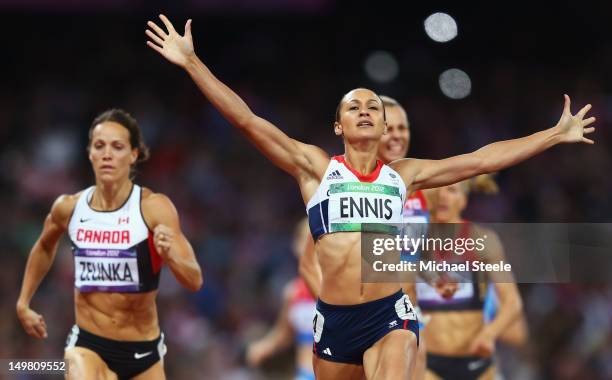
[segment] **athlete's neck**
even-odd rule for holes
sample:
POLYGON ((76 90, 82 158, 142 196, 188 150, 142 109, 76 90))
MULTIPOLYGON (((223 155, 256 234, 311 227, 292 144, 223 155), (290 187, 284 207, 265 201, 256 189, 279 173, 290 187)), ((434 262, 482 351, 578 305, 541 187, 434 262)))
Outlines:
POLYGON ((108 183, 97 182, 91 201, 91 207, 95 209, 103 211, 114 210, 118 208, 125 203, 131 192, 133 185, 132 181, 128 179, 120 182, 108 183))
POLYGON ((366 175, 371 173, 376 169, 377 165, 377 157, 376 150, 372 151, 360 151, 353 148, 349 145, 346 145, 346 148, 344 156, 345 161, 350 167, 363 175, 366 175))

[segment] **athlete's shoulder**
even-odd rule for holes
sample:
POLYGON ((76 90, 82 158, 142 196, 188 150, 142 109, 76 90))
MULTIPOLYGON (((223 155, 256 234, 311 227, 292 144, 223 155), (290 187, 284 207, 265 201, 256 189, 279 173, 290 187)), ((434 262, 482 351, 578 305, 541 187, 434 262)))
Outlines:
POLYGON ((56 198, 51 208, 50 215, 53 221, 58 224, 63 226, 67 226, 71 216, 73 213, 76 206, 77 202, 84 190, 83 190, 73 194, 63 194, 56 198))
POLYGON ((419 160, 414 158, 402 158, 391 162, 386 165, 396 170, 400 168, 407 166, 416 164, 419 160))
POLYGON ((411 185, 414 179, 414 178, 423 162, 423 160, 412 158, 403 158, 391 162, 387 164, 390 168, 399 173, 407 186, 411 185))
POLYGON ((331 159, 330 155, 323 149, 315 145, 309 144, 301 143, 302 150, 305 154, 304 156, 308 161, 309 165, 317 176, 322 176, 324 172, 329 164, 331 159))
POLYGON ((487 226, 484 226, 481 224, 470 222, 465 222, 469 224, 470 232, 470 234, 474 237, 482 237, 487 236, 487 240, 490 237, 495 239, 499 239, 499 237, 497 233, 491 228, 487 226))
POLYGON ((165 208, 169 207, 174 209, 174 205, 168 196, 162 193, 155 193, 150 189, 142 186, 142 190, 141 197, 142 207, 153 208, 153 209, 158 208, 165 208))
POLYGON ((144 187, 142 188, 141 203, 141 210, 144 218, 147 225, 153 226, 159 223, 166 223, 171 218, 177 218, 178 214, 176 208, 168 196, 162 193, 156 193, 149 189, 144 187))

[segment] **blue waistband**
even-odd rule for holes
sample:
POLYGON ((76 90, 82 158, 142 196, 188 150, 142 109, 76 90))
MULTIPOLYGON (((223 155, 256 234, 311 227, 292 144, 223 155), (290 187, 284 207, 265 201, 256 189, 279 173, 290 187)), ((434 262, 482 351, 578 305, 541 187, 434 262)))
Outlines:
POLYGON ((319 298, 317 301, 317 309, 323 311, 352 311, 368 309, 374 306, 377 306, 391 302, 395 302, 395 301, 403 296, 403 292, 401 289, 396 292, 386 297, 364 303, 348 305, 335 305, 326 303, 319 298))

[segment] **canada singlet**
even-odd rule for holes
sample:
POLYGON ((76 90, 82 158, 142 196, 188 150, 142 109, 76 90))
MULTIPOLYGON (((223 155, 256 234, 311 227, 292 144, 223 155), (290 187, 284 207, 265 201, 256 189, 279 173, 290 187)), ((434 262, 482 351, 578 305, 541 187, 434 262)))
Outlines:
POLYGON ((78 200, 68 226, 68 231, 71 242, 74 259, 75 287, 81 292, 147 292, 157 289, 162 261, 155 249, 153 241, 153 234, 144 221, 141 210, 142 188, 134 184, 129 196, 123 205, 116 210, 106 211, 98 211, 91 208, 90 203, 95 189, 95 185, 83 191, 78 200))

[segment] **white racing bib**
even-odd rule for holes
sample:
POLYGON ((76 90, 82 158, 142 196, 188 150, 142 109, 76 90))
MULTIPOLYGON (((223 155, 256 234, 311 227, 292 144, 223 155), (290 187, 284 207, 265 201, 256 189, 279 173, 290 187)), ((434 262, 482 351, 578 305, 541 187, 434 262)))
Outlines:
POLYGON ((342 156, 337 156, 332 158, 317 191, 309 201, 307 207, 311 232, 315 240, 324 234, 338 232, 376 232, 395 235, 399 233, 403 220, 402 213, 406 192, 406 188, 399 174, 391 168, 379 161, 375 170, 367 176, 363 176, 347 165, 342 156))
POLYGON ((330 184, 329 189, 329 232, 352 231, 360 231, 363 224, 375 225, 383 232, 395 234, 402 220, 397 221, 397 210, 402 210, 402 199, 398 187, 374 183, 347 182, 330 184))
POLYGON ((76 249, 74 253, 75 265, 75 286, 85 292, 94 290, 98 291, 129 292, 137 291, 139 286, 139 273, 138 268, 137 255, 135 251, 118 250, 110 249, 76 249))

